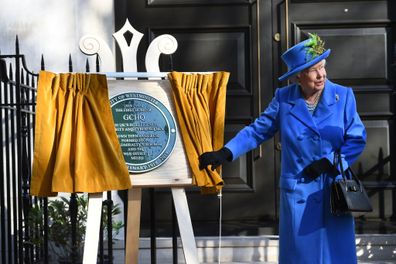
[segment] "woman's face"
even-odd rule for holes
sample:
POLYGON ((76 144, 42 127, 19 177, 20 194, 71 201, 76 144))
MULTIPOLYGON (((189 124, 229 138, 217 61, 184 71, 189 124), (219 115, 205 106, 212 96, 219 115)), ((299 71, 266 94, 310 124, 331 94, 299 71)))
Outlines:
POLYGON ((326 74, 325 65, 326 62, 327 61, 323 60, 309 68, 304 70, 297 76, 297 80, 298 80, 304 92, 309 93, 313 93, 322 90, 324 87, 326 78, 326 74))

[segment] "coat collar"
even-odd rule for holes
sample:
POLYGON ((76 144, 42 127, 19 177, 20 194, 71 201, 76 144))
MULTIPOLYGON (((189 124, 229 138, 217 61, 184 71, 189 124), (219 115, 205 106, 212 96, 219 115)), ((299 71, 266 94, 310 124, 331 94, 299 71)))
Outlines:
POLYGON ((338 100, 338 96, 336 93, 336 89, 334 84, 330 81, 326 79, 325 87, 319 103, 313 115, 309 112, 307 108, 299 86, 296 84, 289 86, 290 90, 289 91, 288 102, 294 106, 291 109, 291 114, 293 115, 308 127, 318 134, 319 134, 318 125, 329 117, 333 114, 332 107, 338 100))

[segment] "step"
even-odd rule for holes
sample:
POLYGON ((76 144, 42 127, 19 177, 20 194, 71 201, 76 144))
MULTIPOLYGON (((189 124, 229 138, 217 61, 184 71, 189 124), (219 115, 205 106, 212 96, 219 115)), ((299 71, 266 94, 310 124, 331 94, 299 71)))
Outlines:
MULTIPOLYGON (((272 235, 265 235, 261 236, 230 236, 222 237, 221 244, 221 250, 219 250, 219 237, 195 237, 200 263, 211 264, 219 263, 219 255, 222 264, 264 263, 271 264, 277 263, 278 253, 278 236, 272 235)), ((374 234, 356 235, 357 253, 359 264, 385 264, 396 263, 396 235, 374 234)), ((172 238, 168 237, 161 237, 156 239, 156 243, 157 249, 156 253, 157 263, 166 264, 173 264, 172 245, 172 238)), ((150 238, 140 238, 139 255, 139 263, 151 263, 150 238)), ((124 263, 124 250, 123 241, 117 241, 114 247, 114 263, 124 263)), ((185 263, 180 237, 178 239, 178 263, 185 263)))

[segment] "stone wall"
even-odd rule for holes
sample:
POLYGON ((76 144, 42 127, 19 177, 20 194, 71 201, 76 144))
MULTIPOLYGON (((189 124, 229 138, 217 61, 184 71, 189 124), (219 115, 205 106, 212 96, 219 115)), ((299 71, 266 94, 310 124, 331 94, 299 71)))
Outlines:
POLYGON ((86 34, 92 34, 102 38, 108 43, 114 43, 111 35, 115 32, 114 25, 114 8, 112 0, 37 0, 33 1, 29 0, 2 0, 0 11, 0 54, 13 54, 15 51, 15 38, 18 34, 20 45, 20 52, 26 55, 26 59, 29 69, 37 73, 40 69, 41 54, 45 57, 46 70, 57 72, 68 71, 68 62, 69 54, 71 54, 73 61, 74 71, 85 71, 86 56, 79 49, 79 39, 86 34))

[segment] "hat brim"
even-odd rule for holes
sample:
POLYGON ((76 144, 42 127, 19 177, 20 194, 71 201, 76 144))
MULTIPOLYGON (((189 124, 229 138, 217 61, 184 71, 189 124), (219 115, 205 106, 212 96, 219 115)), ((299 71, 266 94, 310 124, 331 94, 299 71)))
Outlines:
POLYGON ((322 60, 326 58, 330 55, 331 49, 327 49, 324 53, 310 61, 309 62, 304 64, 289 71, 278 78, 279 81, 282 81, 289 78, 293 76, 299 72, 314 65, 322 60))

